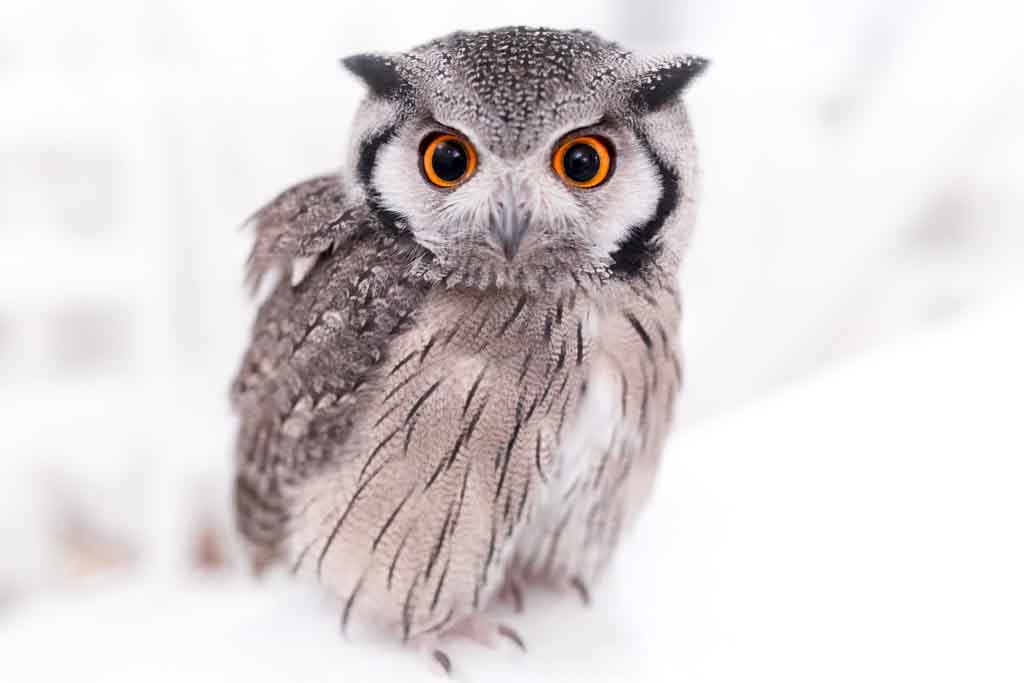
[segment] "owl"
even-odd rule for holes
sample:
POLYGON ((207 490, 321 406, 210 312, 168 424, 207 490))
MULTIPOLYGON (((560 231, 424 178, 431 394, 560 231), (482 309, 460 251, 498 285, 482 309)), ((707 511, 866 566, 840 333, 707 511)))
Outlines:
POLYGON ((342 61, 368 88, 353 123, 347 159, 340 170, 292 186, 256 213, 247 278, 266 292, 231 394, 240 421, 234 496, 238 527, 256 569, 278 563, 322 586, 337 603, 343 627, 364 623, 416 645, 450 669, 440 641, 454 635, 523 641, 514 630, 487 617, 489 603, 505 597, 521 603, 523 589, 537 584, 578 592, 585 599, 650 493, 681 383, 678 270, 694 222, 697 175, 694 140, 681 94, 706 65, 699 57, 645 58, 588 32, 512 27, 482 32, 458 32, 399 54, 361 54, 342 61))

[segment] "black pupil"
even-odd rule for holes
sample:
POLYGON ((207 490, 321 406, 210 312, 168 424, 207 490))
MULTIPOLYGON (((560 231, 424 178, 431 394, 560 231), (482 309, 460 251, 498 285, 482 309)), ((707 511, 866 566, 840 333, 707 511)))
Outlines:
POLYGON ((459 179, 466 173, 468 166, 468 156, 466 150, 460 142, 453 140, 443 140, 434 147, 431 159, 433 171, 438 177, 447 182, 453 182, 459 179))
POLYGON ((593 179, 598 173, 600 169, 600 158, 596 149, 588 144, 578 143, 571 146, 565 153, 563 159, 563 165, 566 176, 575 182, 584 183, 593 179))

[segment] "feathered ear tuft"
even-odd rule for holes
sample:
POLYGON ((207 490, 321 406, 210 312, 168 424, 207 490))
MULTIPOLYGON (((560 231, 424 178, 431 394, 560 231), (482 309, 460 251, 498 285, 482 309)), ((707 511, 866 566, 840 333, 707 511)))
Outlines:
POLYGON ((706 59, 694 56, 687 56, 658 64, 654 68, 644 71, 633 83, 634 90, 631 96, 631 102, 635 108, 651 111, 656 110, 670 103, 698 76, 705 70, 709 63, 706 59))
POLYGON ((384 98, 392 98, 406 90, 410 85, 401 73, 395 60, 387 56, 369 53, 363 53, 350 56, 342 59, 341 64, 349 71, 361 79, 367 86, 372 94, 384 98))

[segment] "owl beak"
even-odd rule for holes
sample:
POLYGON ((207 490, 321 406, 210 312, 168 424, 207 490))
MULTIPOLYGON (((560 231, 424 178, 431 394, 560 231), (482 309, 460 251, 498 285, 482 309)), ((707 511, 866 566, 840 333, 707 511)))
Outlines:
POLYGON ((518 253, 524 238, 529 229, 532 215, 525 193, 520 184, 509 181, 504 183, 500 190, 491 216, 490 229, 492 237, 508 261, 512 261, 518 253))

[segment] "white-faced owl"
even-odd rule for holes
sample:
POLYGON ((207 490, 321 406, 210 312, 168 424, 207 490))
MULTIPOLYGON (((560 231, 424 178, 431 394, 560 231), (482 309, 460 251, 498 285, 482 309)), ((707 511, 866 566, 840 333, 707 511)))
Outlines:
POLYGON ((677 271, 695 219, 697 173, 694 140, 681 94, 706 63, 695 57, 645 58, 588 32, 518 28, 455 33, 400 54, 361 54, 342 61, 369 89, 352 126, 348 158, 338 171, 294 185, 255 214, 249 277, 254 284, 277 277, 260 309, 232 393, 240 419, 235 494, 238 525, 257 568, 277 561, 320 584, 336 598, 343 623, 367 622, 427 648, 447 666, 436 640, 453 633, 518 635, 482 615, 490 601, 538 582, 587 593, 650 492, 683 377, 679 352, 680 300, 677 271))

